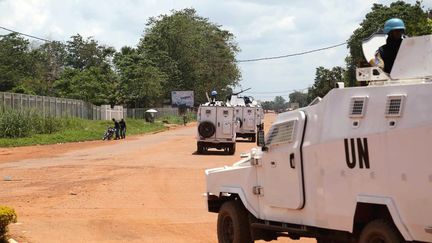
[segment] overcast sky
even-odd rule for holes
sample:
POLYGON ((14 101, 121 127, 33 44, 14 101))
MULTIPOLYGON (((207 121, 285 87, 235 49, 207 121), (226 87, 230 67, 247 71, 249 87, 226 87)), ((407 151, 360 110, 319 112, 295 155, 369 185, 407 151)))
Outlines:
MULTIPOLYGON (((0 0, 0 26, 51 40, 68 41, 69 37, 78 33, 86 37, 93 36, 101 44, 113 46, 118 50, 123 46, 136 46, 143 33, 148 18, 162 14, 169 14, 172 9, 178 10, 191 7, 195 8, 200 16, 208 18, 212 22, 220 25, 234 34, 241 51, 237 56, 237 60, 283 55, 311 50, 345 42, 370 10, 374 2, 387 5, 393 1, 385 0, 378 1, 364 0, 227 0, 79 0, 0 0)), ((248 94, 262 100, 273 100, 274 96, 279 95, 287 99, 291 90, 302 90, 313 84, 316 67, 321 66, 328 68, 339 65, 344 65, 344 59, 348 53, 346 46, 341 46, 333 49, 311 54, 283 59, 239 64, 242 74, 241 86, 235 89, 252 88, 248 94)), ((427 8, 432 8, 432 0, 424 0, 423 5, 427 8)), ((9 33, 0 29, 0 35, 9 33)), ((415 0, 405 1, 414 4, 415 0)))

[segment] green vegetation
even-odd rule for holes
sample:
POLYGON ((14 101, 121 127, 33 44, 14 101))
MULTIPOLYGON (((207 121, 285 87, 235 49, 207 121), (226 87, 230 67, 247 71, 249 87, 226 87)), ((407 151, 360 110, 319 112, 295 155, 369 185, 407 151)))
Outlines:
MULTIPOLYGON (((112 121, 100 121, 86 120, 74 118, 69 118, 65 119, 57 119, 61 125, 61 130, 48 134, 32 134, 27 137, 13 138, 0 138, 0 147, 9 147, 33 145, 40 144, 49 144, 84 141, 97 140, 101 139, 107 128, 113 125, 112 121)), ((139 134, 165 130, 166 129, 163 123, 159 120, 154 123, 148 123, 143 120, 127 119, 127 135, 139 134)))
POLYGON ((231 91, 231 86, 236 85, 240 79, 240 72, 234 57, 239 50, 234 40, 233 34, 205 18, 198 16, 194 9, 185 9, 156 17, 151 17, 143 28, 144 34, 136 47, 124 46, 119 52, 112 47, 102 45, 92 37, 84 38, 78 33, 65 42, 32 43, 16 33, 0 36, 0 91, 77 99, 98 105, 105 104, 125 104, 129 107, 154 107, 166 102, 173 90, 194 90, 197 104, 205 101, 205 91, 216 89, 224 96, 231 91))
POLYGON ((7 230, 8 225, 11 223, 16 223, 17 221, 17 216, 14 210, 14 209, 4 206, 0 206, 0 242, 7 242, 6 236, 7 230))
POLYGON ((166 81, 161 83, 162 92, 165 96, 173 90, 193 90, 195 95, 196 103, 202 103, 206 101, 205 92, 209 92, 213 89, 217 89, 220 97, 225 97, 232 92, 230 87, 237 85, 241 76, 240 71, 235 61, 235 56, 239 49, 234 39, 234 35, 228 31, 221 29, 219 25, 212 23, 206 18, 200 17, 193 8, 189 8, 178 11, 173 11, 171 15, 161 15, 155 18, 150 18, 147 24, 148 27, 143 37, 137 47, 137 54, 148 59, 159 70, 167 76, 166 81))
POLYGON ((27 137, 33 134, 50 134, 60 130, 62 126, 62 122, 59 118, 45 117, 43 116, 35 110, 7 110, 0 114, 0 131, 3 131, 0 134, 0 138, 18 138, 27 137))

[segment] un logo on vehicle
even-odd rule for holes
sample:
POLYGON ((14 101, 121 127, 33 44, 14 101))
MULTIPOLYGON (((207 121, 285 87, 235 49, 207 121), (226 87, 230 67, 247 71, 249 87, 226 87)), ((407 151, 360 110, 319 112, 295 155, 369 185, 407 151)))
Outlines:
POLYGON ((347 166, 351 169, 355 169, 357 162, 357 158, 358 158, 359 166, 360 169, 370 169, 369 156, 368 147, 368 143, 367 138, 346 138, 344 139, 344 143, 346 162, 347 166), (358 157, 357 156, 358 153, 358 157))

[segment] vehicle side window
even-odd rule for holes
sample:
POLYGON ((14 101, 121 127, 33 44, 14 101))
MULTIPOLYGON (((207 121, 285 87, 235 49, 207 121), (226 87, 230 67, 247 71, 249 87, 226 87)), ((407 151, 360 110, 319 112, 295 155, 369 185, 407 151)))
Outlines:
POLYGON ((270 146, 272 145, 284 143, 289 143, 293 141, 296 124, 296 120, 292 120, 290 121, 273 125, 268 134, 266 141, 266 145, 270 146))

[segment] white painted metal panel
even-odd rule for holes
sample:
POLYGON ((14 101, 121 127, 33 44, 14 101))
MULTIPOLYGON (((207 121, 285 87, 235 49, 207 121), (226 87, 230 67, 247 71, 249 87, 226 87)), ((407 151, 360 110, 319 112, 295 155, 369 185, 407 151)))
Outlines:
POLYGON ((234 108, 232 107, 216 107, 217 114, 216 123, 216 138, 219 139, 229 139, 233 138, 233 135, 235 135, 234 118, 234 108))
MULTIPOLYGON (((302 169, 300 149, 305 119, 305 114, 301 111, 291 111, 286 121, 282 122, 278 132, 286 136, 286 142, 281 142, 281 139, 278 135, 277 143, 269 144, 269 150, 263 154, 262 161, 262 166, 258 168, 258 176, 260 183, 264 190, 264 196, 261 197, 261 207, 272 207, 292 209, 297 209, 302 208, 304 202, 303 197, 302 169), (289 124, 293 124, 293 130, 287 131, 282 130, 284 123, 289 124)), ((271 215, 265 215, 266 219, 270 220, 274 220, 271 215)), ((280 124, 274 124, 275 127, 280 124)))
POLYGON ((432 77, 432 35, 427 35, 425 36, 419 36, 415 37, 407 38, 403 40, 394 63, 392 70, 390 75, 392 79, 407 79, 427 77, 432 77))
POLYGON ((256 113, 256 108, 254 107, 244 107, 243 110, 243 125, 242 129, 250 132, 254 132, 256 127, 255 123, 256 119, 255 117, 256 113))

